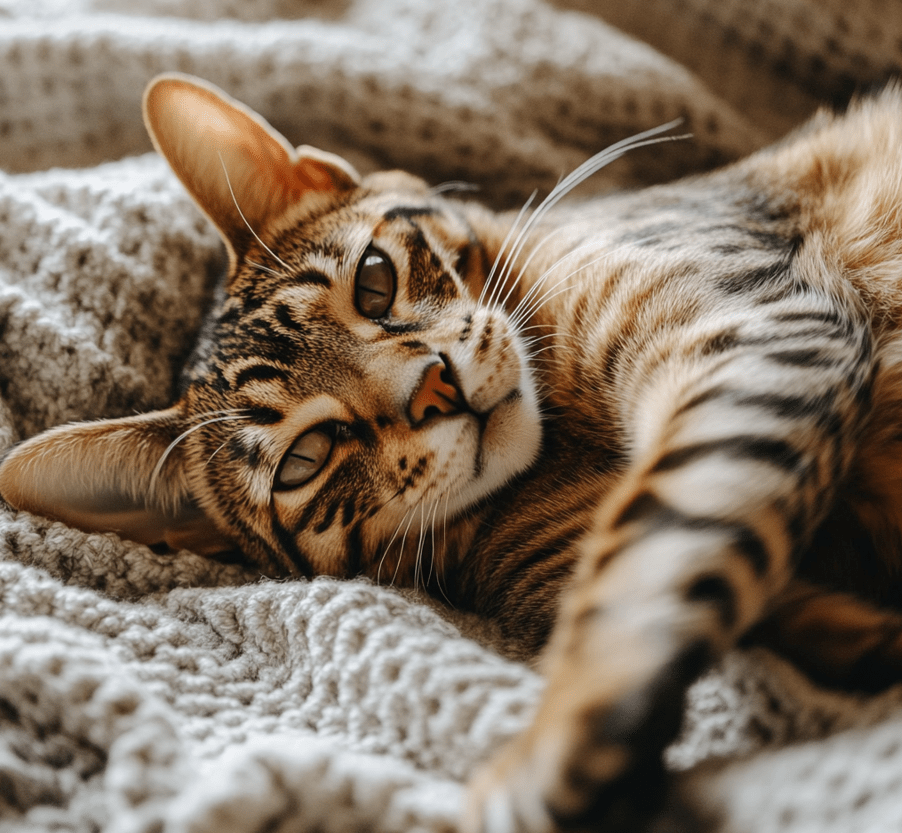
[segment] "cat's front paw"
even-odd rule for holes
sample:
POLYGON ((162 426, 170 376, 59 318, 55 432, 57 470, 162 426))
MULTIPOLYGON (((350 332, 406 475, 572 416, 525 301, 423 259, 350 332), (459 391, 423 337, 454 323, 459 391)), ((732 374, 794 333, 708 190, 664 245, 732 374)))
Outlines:
POLYGON ((660 808, 665 791, 665 777, 660 755, 645 756, 623 744, 598 738, 598 726, 560 727, 538 723, 503 750, 480 771, 470 785, 463 827, 464 833, 545 833, 591 831, 610 833, 637 833, 646 829, 660 808))

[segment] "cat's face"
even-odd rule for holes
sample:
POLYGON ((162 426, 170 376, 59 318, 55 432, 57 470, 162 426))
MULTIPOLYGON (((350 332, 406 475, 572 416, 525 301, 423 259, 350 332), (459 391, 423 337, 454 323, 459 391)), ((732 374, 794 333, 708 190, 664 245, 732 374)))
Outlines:
MULTIPOLYGON (((374 564, 353 562, 383 554, 389 540, 450 518, 492 492, 531 463, 539 447, 539 425, 536 396, 522 343, 502 311, 476 302, 486 274, 485 254, 455 203, 432 195, 420 181, 403 175, 379 175, 343 197, 335 209, 295 224, 290 218, 264 237, 269 250, 254 242, 230 285, 229 296, 216 325, 211 354, 196 372, 182 406, 191 425, 222 416, 183 438, 191 487, 205 509, 246 548, 286 554, 295 562, 308 561, 315 573, 373 572, 374 564)), ((384 570, 396 569, 390 555, 384 570)))
POLYGON ((478 302, 488 271, 488 256, 460 206, 405 174, 378 174, 363 180, 343 159, 306 147, 294 149, 258 116, 208 85, 180 75, 152 82, 145 96, 145 117, 155 144, 224 239, 230 262, 225 299, 180 400, 164 412, 56 428, 15 448, 0 465, 0 494, 13 505, 90 530, 112 530, 135 540, 214 553, 237 545, 266 572, 277 575, 366 573, 387 580, 409 581, 413 564, 398 556, 409 533, 412 541, 480 501, 528 466, 537 454, 541 435, 536 395, 523 345, 502 309, 478 302))

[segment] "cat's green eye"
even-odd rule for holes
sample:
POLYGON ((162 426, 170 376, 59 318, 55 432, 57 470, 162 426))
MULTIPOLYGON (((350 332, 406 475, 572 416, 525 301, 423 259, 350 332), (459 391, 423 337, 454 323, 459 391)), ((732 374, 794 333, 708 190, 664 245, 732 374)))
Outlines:
POLYGON ((359 263, 355 284, 355 305, 360 314, 369 319, 377 319, 383 317, 388 311, 393 301, 396 287, 395 270, 387 257, 373 247, 368 247, 359 263))
POLYGON ((284 457, 276 475, 276 488, 290 489, 300 486, 312 479, 324 466, 331 452, 335 439, 335 432, 328 426, 321 426, 307 432, 297 439, 284 457))

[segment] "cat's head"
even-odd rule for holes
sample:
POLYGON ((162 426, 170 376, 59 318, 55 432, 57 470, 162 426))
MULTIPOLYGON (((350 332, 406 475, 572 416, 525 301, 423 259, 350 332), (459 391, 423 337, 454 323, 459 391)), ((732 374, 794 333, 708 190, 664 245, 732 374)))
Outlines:
POLYGON ((58 427, 17 446, 0 465, 0 494, 15 506, 90 530, 114 531, 144 543, 165 542, 207 553, 238 546, 270 574, 373 572, 370 562, 392 538, 456 515, 490 494, 533 462, 540 440, 537 400, 523 345, 503 311, 477 301, 487 273, 487 252, 461 207, 405 173, 384 173, 362 178, 341 158, 306 147, 294 149, 258 116, 207 84, 172 74, 153 81, 145 95, 145 119, 156 146, 223 237, 231 260, 225 294, 180 400, 169 409, 133 417, 58 427))

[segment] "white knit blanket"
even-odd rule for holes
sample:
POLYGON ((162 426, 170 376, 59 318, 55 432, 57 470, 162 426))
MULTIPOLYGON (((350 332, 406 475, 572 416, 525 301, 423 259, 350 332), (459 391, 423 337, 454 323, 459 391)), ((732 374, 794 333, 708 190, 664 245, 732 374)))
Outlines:
MULTIPOLYGON (((682 115, 695 139, 627 157, 599 178, 608 185, 656 181, 731 159, 779 136, 822 102, 877 81, 899 66, 902 6, 877 0, 596 0, 269 0, 0 0, 0 447, 67 420, 119 415, 165 405, 220 266, 217 239, 145 140, 139 104, 143 85, 158 71, 177 69, 209 78, 261 112, 291 140, 346 154, 360 167, 405 166, 436 182, 458 178, 479 184, 486 201, 509 205, 553 181, 609 142, 682 115)), ((381 831, 453 830, 468 772, 527 721, 543 683, 495 637, 489 625, 410 594, 358 581, 252 582, 240 570, 188 554, 161 556, 111 535, 89 535, 9 509, 0 510, 0 827, 4 831, 381 831)), ((667 755, 705 800, 725 808, 724 831, 897 831, 902 829, 902 688, 869 698, 819 691, 791 667, 763 651, 736 652, 691 690, 684 735, 667 755)))

